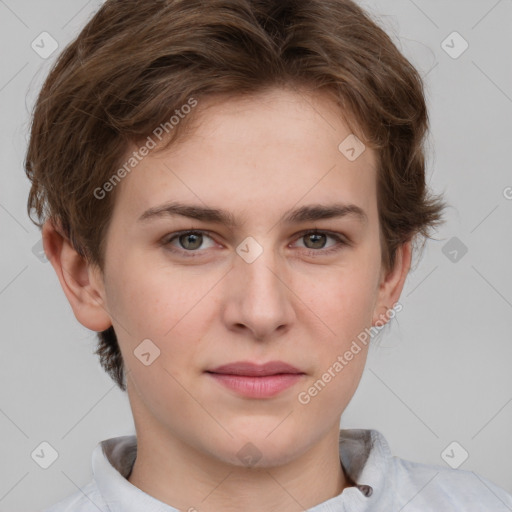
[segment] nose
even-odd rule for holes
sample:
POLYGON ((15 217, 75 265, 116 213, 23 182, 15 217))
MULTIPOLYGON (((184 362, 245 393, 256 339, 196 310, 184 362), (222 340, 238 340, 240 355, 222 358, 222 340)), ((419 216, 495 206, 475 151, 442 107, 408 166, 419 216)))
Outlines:
POLYGON ((252 262, 236 255, 233 267, 226 277, 225 288, 225 298, 222 315, 224 323, 229 330, 240 333, 249 332, 251 337, 260 341, 275 337, 288 331, 295 318, 295 313, 292 302, 294 294, 291 288, 289 273, 284 264, 279 262, 273 251, 269 249, 263 249, 262 253, 252 262))

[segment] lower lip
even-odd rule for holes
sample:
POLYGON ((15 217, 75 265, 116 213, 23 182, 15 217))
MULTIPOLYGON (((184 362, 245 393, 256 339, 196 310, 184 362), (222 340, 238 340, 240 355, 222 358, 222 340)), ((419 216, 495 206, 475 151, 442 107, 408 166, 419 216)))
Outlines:
POLYGON ((260 377, 244 376, 228 374, 207 373, 213 378, 228 388, 244 396, 252 398, 268 398, 274 396, 297 383, 303 376, 303 374, 279 374, 260 377))

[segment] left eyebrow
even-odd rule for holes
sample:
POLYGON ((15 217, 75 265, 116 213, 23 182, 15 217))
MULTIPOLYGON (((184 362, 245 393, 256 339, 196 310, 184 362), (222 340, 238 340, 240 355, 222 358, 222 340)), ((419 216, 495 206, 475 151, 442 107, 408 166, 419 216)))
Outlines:
POLYGON ((286 212, 281 221, 285 223, 298 223, 308 221, 315 221, 325 219, 348 217, 352 217, 363 223, 368 223, 368 217, 364 210, 358 206, 353 204, 335 203, 334 204, 322 205, 310 205, 304 206, 292 211, 286 212))
MULTIPOLYGON (((177 215, 201 221, 223 224, 231 228, 236 228, 239 224, 233 214, 225 210, 190 204, 185 204, 173 201, 146 210, 139 218, 137 222, 142 222, 157 218, 177 215)), ((347 217, 352 217, 363 223, 368 223, 368 217, 364 210, 355 204, 334 203, 325 205, 319 204, 306 205, 294 210, 290 210, 285 213, 281 219, 283 223, 290 224, 327 219, 347 217)))

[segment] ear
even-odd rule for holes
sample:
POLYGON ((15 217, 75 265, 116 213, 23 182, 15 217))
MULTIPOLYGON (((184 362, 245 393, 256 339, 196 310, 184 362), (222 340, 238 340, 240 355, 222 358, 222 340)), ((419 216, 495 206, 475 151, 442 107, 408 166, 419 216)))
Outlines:
POLYGON ((411 241, 408 241, 397 249, 394 268, 390 270, 383 269, 381 273, 378 294, 373 314, 372 327, 378 319, 386 324, 389 319, 386 313, 399 299, 407 276, 410 269, 412 253, 411 241))
POLYGON ((70 242, 54 224, 49 219, 43 226, 42 232, 43 246, 47 257, 51 263, 57 275, 63 290, 69 302, 78 321, 88 329, 99 332, 107 329, 112 325, 111 318, 105 306, 105 295, 102 276, 98 268, 91 265, 79 255, 70 242))

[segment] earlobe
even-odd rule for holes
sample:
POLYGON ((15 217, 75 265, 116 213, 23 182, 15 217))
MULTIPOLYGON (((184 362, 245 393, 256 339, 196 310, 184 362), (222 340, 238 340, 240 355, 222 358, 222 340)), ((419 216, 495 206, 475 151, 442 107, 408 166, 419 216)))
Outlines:
POLYGON ((98 332, 108 329, 112 324, 105 302, 105 295, 102 281, 98 275, 98 271, 79 255, 70 242, 64 235, 49 219, 43 226, 42 235, 44 250, 56 273, 62 288, 69 302, 78 321, 88 329, 98 332))
POLYGON ((403 289, 405 281, 411 266, 412 250, 411 241, 404 244, 397 249, 394 268, 381 277, 379 288, 377 301, 374 310, 372 325, 379 320, 387 322, 388 318, 387 312, 399 299, 403 289))

